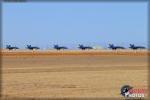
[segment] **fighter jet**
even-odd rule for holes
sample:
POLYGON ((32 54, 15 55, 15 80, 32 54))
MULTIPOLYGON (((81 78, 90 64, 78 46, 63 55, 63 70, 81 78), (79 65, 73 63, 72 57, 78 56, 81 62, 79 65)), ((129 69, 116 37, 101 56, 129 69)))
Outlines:
POLYGON ((81 45, 79 43, 79 47, 77 48, 84 50, 89 49, 93 49, 93 47, 81 45))
POLYGON ((19 48, 15 46, 13 47, 10 45, 6 45, 6 49, 13 50, 19 49, 19 48))
POLYGON ((67 49, 68 49, 68 48, 64 46, 54 45, 54 49, 59 50, 64 49, 62 50, 67 49))
POLYGON ((134 50, 141 49, 147 49, 145 47, 141 46, 135 46, 134 44, 130 44, 130 47, 128 47, 134 50))
POLYGON ((126 49, 124 47, 120 46, 114 46, 113 44, 109 44, 109 47, 107 47, 113 49, 111 50, 122 49, 126 49))
POLYGON ((36 50, 41 48, 35 46, 27 45, 27 47, 26 48, 30 50, 36 50))

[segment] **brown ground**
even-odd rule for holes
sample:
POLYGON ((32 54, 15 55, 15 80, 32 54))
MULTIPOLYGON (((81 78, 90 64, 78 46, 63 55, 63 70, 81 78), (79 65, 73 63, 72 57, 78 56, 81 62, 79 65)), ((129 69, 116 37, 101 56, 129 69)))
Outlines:
MULTIPOLYGON (((135 52, 127 53, 115 53, 111 51, 108 53, 105 52, 91 53, 84 51, 85 52, 76 51, 79 53, 67 54, 66 53, 62 54, 63 51, 52 51, 56 54, 52 54, 52 52, 41 53, 33 52, 23 52, 19 53, 12 51, 14 52, 7 52, 3 53, 2 66, 2 94, 4 98, 16 97, 23 98, 21 97, 30 98, 75 98, 80 98, 84 97, 89 98, 95 97, 96 98, 101 98, 103 97, 110 98, 114 97, 119 98, 123 98, 120 94, 120 87, 126 84, 133 86, 135 88, 142 88, 147 89, 147 80, 148 72, 147 68, 148 64, 147 54, 139 52, 139 53, 135 52)), ((64 52, 69 52, 68 50, 64 52)))

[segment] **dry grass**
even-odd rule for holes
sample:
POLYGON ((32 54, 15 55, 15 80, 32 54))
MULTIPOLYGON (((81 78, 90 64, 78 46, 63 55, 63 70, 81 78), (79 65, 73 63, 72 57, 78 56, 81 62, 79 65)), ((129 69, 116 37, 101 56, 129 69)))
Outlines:
POLYGON ((136 88, 142 88, 147 89, 148 69, 147 71, 148 64, 148 60, 147 51, 130 51, 131 54, 127 54, 128 51, 121 51, 116 53, 116 51, 76 51, 34 51, 36 52, 31 51, 25 52, 20 51, 16 52, 17 51, 6 52, 6 51, 2 53, 3 57, 2 62, 2 92, 3 98, 16 97, 21 98, 25 97, 26 98, 68 98, 81 98, 83 97, 90 98, 94 97, 99 98, 109 98, 113 97, 120 98, 124 98, 120 94, 120 89, 122 85, 128 84, 136 88), (63 56, 57 56, 61 54, 63 56))

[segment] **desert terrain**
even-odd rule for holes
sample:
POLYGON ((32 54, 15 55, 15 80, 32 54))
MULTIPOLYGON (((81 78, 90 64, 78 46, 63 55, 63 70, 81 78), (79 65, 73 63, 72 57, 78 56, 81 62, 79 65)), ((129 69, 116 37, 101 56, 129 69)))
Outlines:
MULTIPOLYGON (((129 51, 131 50, 123 51, 114 51, 108 50, 94 51, 90 50, 84 51, 79 50, 75 51, 57 51, 53 50, 49 51, 5 51, 7 50, 1 52, 2 77, 1 81, 2 85, 2 99, 21 98, 42 99, 47 98, 51 99, 58 98, 99 98, 118 98, 125 99, 120 94, 120 90, 123 85, 130 85, 136 88, 148 89, 148 51, 129 51)), ((144 96, 147 97, 147 91, 144 96)))

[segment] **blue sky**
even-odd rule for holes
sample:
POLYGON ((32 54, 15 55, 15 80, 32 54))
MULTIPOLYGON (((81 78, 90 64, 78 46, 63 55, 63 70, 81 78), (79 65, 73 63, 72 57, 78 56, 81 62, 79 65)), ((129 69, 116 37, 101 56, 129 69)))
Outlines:
POLYGON ((3 3, 3 45, 9 44, 18 46, 23 49, 27 44, 36 45, 43 48, 48 48, 53 46, 53 44, 67 45, 68 47, 73 48, 80 44, 90 45, 95 46, 100 46, 107 47, 108 43, 113 43, 116 45, 122 45, 127 47, 130 43, 134 43, 138 45, 142 45, 146 46, 148 39, 148 24, 147 3, 137 2, 108 2, 47 2, 43 3, 3 3))

